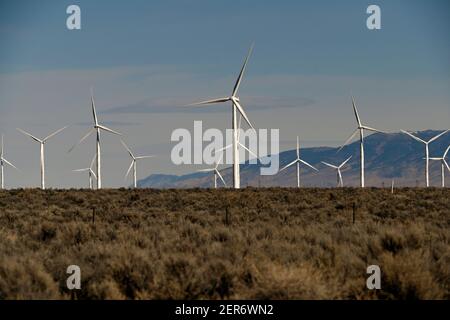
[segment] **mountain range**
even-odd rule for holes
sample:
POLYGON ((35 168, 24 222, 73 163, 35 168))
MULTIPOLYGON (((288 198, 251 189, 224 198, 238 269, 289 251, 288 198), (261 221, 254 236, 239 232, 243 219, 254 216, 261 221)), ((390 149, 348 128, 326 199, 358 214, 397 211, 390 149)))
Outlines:
MULTIPOLYGON (((396 187, 416 187, 424 186, 425 148, 423 144, 402 133, 393 133, 389 134, 375 133, 365 138, 365 173, 366 185, 375 187, 390 186, 393 179, 396 187)), ((344 186, 359 186, 359 140, 344 147, 338 152, 339 148, 329 147, 313 147, 300 149, 300 157, 317 168, 319 172, 314 171, 305 166, 301 166, 301 185, 307 187, 333 187, 337 186, 336 171, 322 164, 321 160, 337 165, 352 155, 352 158, 342 170, 344 186)), ((139 187, 164 188, 191 188, 196 187, 207 188, 213 186, 213 173, 196 172, 184 175, 153 174, 137 182, 139 187)), ((293 166, 272 176, 260 176, 260 164, 250 164, 246 162, 240 165, 242 187, 251 186, 271 187, 275 186, 290 187, 296 186, 296 168, 293 166)), ((450 132, 430 144, 430 157, 441 157, 450 143, 450 132)), ((441 180, 440 161, 430 161, 430 178, 432 186, 440 186, 441 180)), ((279 153, 280 168, 296 159, 296 149, 279 153)), ((413 133, 426 141, 443 131, 428 130, 413 133)), ((228 186, 232 186, 232 168, 224 166, 220 171, 228 186)), ((447 183, 450 187, 450 172, 446 171, 448 178, 447 183)))

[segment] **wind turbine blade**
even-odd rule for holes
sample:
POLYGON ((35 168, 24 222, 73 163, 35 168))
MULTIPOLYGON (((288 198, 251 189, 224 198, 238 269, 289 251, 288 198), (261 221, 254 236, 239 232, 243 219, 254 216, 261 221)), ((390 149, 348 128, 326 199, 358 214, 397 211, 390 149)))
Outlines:
POLYGON ((74 172, 81 172, 88 171, 91 169, 89 168, 84 168, 80 169, 76 169, 72 170, 74 172))
POLYGON ((358 123, 358 126, 361 127, 362 125, 357 109, 354 99, 353 95, 352 97, 352 104, 355 116, 358 123))
POLYGON ((416 136, 404 130, 401 130, 401 133, 402 131, 405 135, 406 134, 417 141, 421 142, 422 143, 427 144, 427 142, 416 136))
POLYGON ((446 160, 444 159, 443 161, 447 168, 450 173, 450 167, 446 160))
POLYGON ((96 113, 95 103, 94 98, 93 90, 91 87, 91 105, 93 114, 94 124, 97 125, 98 125, 98 121, 96 113))
POLYGON ((226 98, 222 98, 207 100, 195 103, 189 104, 186 106, 197 106, 209 104, 221 103, 226 102, 232 100, 228 97, 224 97, 226 98))
POLYGON ((97 158, 97 154, 94 154, 94 156, 90 164, 90 167, 88 168, 92 169, 93 166, 96 158, 97 158))
POLYGON ((98 129, 99 128, 108 132, 118 135, 122 135, 122 134, 109 128, 102 125, 98 125, 98 129))
POLYGON ((335 169, 338 169, 338 166, 333 165, 323 161, 320 162, 327 166, 335 169))
POLYGON ((232 99, 234 103, 238 109, 239 111, 246 121, 251 128, 254 129, 253 125, 250 122, 244 110, 238 101, 234 98, 232 99))
POLYGON ((256 158, 258 158, 258 156, 243 144, 239 142, 239 145, 244 149, 250 153, 250 154, 256 158))
POLYGON ((380 133, 387 134, 387 132, 383 131, 373 128, 366 126, 362 126, 363 129, 371 131, 380 133))
POLYGON ((127 177, 129 174, 133 166, 135 160, 133 159, 126 173, 125 177, 127 177))
POLYGON ((449 130, 445 130, 447 131, 444 131, 434 137, 427 142, 430 143, 436 140, 440 137, 448 132, 449 132, 449 130))
POLYGON ((241 127, 241 124, 242 116, 240 113, 239 117, 238 124, 237 141, 240 141, 240 135, 241 129, 240 131, 241 127))
POLYGON ((298 160, 300 158, 299 145, 299 138, 297 135, 296 153, 297 157, 298 160))
POLYGON ((89 130, 77 143, 70 148, 68 152, 70 152, 77 146, 81 143, 88 137, 89 137, 90 133, 91 135, 95 129, 93 128, 89 130))
POLYGON ((450 145, 449 145, 444 153, 443 158, 445 159, 446 158, 448 153, 450 149, 450 145))
POLYGON ((19 169, 10 162, 4 158, 2 158, 3 161, 10 166, 19 171, 21 171, 19 169))
POLYGON ((293 161, 284 167, 278 172, 280 172, 297 163, 298 160, 297 159, 293 161))
POLYGON ((221 152, 232 147, 232 144, 230 144, 226 146, 217 150, 215 150, 215 153, 220 152, 221 152))
POLYGON ((68 127, 69 126, 66 126, 56 131, 49 135, 45 138, 43 139, 44 143, 45 141, 59 133, 68 127))
POLYGON ((227 185, 224 179, 220 173, 219 170, 215 169, 214 170, 215 172, 219 177, 225 186, 227 186, 227 185))
POLYGON ((255 44, 252 44, 245 59, 244 63, 241 69, 238 77, 237 80, 233 89, 232 96, 235 96, 237 93, 239 89, 240 84, 242 80, 248 61, 253 49, 254 45, 255 44))
POLYGON ((214 168, 212 169, 202 169, 196 171, 198 172, 211 172, 215 170, 214 168))
POLYGON ((36 141, 40 143, 42 142, 41 140, 29 133, 19 128, 17 128, 17 130, 26 135, 30 137, 36 141))
MULTIPOLYGON (((439 161, 443 160, 443 158, 431 157, 430 156, 429 160, 438 161, 439 159, 439 161)), ((421 158, 425 160, 427 158, 423 157, 425 158, 421 158)))
POLYGON ((311 168, 316 171, 320 171, 317 169, 313 166, 307 162, 301 159, 298 159, 300 162, 311 168))
POLYGON ((348 158, 342 163, 340 163, 342 164, 338 167, 341 168, 353 157, 351 156, 348 158))
POLYGON ((4 156, 3 155, 4 147, 3 134, 1 136, 1 142, 0 157, 4 156))
POLYGON ((92 169, 90 169, 90 173, 93 175, 96 180, 97 180, 97 177, 95 173, 92 169))
POLYGON ((219 168, 218 167, 221 163, 223 159, 223 154, 225 153, 221 152, 220 155, 220 156, 217 162, 216 163, 215 169, 219 168))
POLYGON ((150 158, 156 157, 153 155, 147 155, 145 156, 141 156, 135 157, 136 160, 150 158))
POLYGON ((135 159, 135 158, 131 150, 130 149, 122 139, 120 139, 120 140, 122 144, 128 152, 131 157, 131 158, 135 159))
POLYGON ((354 137, 357 133, 359 129, 357 128, 349 137, 345 142, 337 151, 338 152, 344 148, 354 137))

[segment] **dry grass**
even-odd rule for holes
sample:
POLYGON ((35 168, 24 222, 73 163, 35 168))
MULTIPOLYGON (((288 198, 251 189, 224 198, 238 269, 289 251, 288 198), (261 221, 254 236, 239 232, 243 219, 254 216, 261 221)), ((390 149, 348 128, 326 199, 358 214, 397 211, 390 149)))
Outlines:
POLYGON ((67 299, 71 296, 66 287, 66 267, 74 263, 82 269, 82 288, 76 296, 80 299, 450 299, 450 249, 450 189, 402 189, 391 195, 388 189, 251 189, 240 190, 104 190, 98 191, 76 190, 64 191, 16 190, 0 192, 0 299, 67 299), (366 267, 371 264, 379 264, 382 271, 382 291, 366 290, 366 267), (352 223, 352 203, 357 202, 356 223, 352 223), (92 207, 96 208, 95 223, 92 222, 92 207), (229 211, 229 224, 225 222, 226 207, 229 211))

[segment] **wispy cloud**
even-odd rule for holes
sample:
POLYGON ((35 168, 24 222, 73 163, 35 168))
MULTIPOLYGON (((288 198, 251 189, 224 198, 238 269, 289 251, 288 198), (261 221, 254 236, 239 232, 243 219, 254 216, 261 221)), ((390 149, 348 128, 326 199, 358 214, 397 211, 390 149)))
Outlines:
MULTIPOLYGON (((101 124, 114 127, 114 126, 121 127, 132 126, 136 126, 141 125, 141 123, 135 122, 116 121, 102 121, 101 124)), ((92 122, 78 122, 73 125, 80 126, 92 126, 92 122)))
MULTIPOLYGON (((219 113, 228 112, 227 108, 222 108, 218 105, 211 105, 210 107, 200 106, 188 106, 186 105, 196 100, 191 98, 187 99, 177 98, 169 98, 167 99, 148 99, 140 101, 136 103, 125 106, 120 106, 111 108, 102 112, 106 114, 122 114, 157 113, 219 113)), ((277 97, 253 96, 251 97, 247 97, 241 100, 241 104, 248 110, 253 111, 258 111, 273 110, 285 108, 303 108, 313 105, 315 101, 309 98, 285 98, 277 97)))

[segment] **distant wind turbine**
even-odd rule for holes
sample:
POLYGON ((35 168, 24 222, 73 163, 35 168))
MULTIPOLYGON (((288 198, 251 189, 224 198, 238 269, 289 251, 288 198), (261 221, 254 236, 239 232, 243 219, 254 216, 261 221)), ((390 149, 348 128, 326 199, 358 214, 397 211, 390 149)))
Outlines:
POLYGON ((137 160, 138 160, 155 157, 153 155, 143 156, 135 156, 130 149, 125 143, 122 139, 121 142, 129 154, 132 159, 130 166, 126 174, 126 178, 128 176, 132 168, 133 168, 133 174, 134 188, 137 188, 137 160))
POLYGON ((96 156, 95 154, 88 168, 76 169, 72 171, 77 172, 88 172, 89 183, 89 187, 90 189, 94 189, 93 180, 93 176, 96 180, 97 178, 93 170, 94 160, 95 162, 96 156))
POLYGON ((199 171, 197 172, 214 172, 214 187, 216 190, 218 186, 217 182, 217 178, 219 177, 224 185, 224 186, 228 186, 227 185, 223 177, 218 169, 218 167, 223 157, 223 153, 221 153, 220 159, 216 161, 215 166, 214 168, 197 170, 199 171))
POLYGON ((91 88, 91 104, 93 116, 94 124, 92 129, 88 131, 86 135, 81 138, 76 144, 69 149, 69 153, 78 145, 88 137, 96 130, 96 157, 97 163, 96 161, 97 179, 97 189, 102 189, 101 162, 101 157, 100 134, 101 130, 118 135, 122 134, 100 124, 97 117, 95 106, 93 90, 91 88))
POLYGON ((215 99, 204 101, 198 103, 190 104, 191 106, 196 105, 203 105, 208 104, 221 103, 231 101, 232 109, 232 119, 233 141, 233 184, 234 188, 239 189, 240 187, 239 157, 238 146, 237 114, 237 110, 242 115, 250 127, 254 129, 242 106, 241 106, 239 97, 237 95, 240 86, 246 67, 247 63, 253 48, 253 44, 249 51, 242 67, 239 74, 236 82, 233 89, 231 96, 222 98, 215 99))
POLYGON ((444 189, 445 185, 445 167, 450 173, 450 167, 447 161, 446 160, 447 155, 450 149, 450 144, 441 158, 437 157, 430 158, 430 160, 439 161, 441 162, 441 185, 444 189))
POLYGON ((64 127, 52 133, 43 139, 40 139, 25 131, 19 128, 17 128, 17 130, 24 134, 30 137, 37 142, 40 143, 40 157, 41 177, 41 189, 45 190, 45 157, 44 146, 48 139, 49 139, 59 133, 63 130, 67 128, 67 126, 64 127))
POLYGON ((425 146, 425 177, 426 187, 429 187, 429 159, 430 161, 429 152, 429 144, 448 132, 449 130, 444 131, 437 135, 427 141, 424 140, 416 136, 411 133, 404 130, 400 131, 406 134, 415 140, 424 144, 425 146))
POLYGON ((311 168, 316 171, 318 171, 315 167, 300 158, 300 151, 299 142, 299 138, 297 135, 297 143, 296 154, 297 158, 293 161, 281 169, 280 172, 286 169, 295 164, 296 164, 297 172, 297 187, 300 188, 300 164, 303 164, 311 168))
POLYGON ((323 164, 327 166, 337 170, 337 186, 339 187, 343 187, 343 180, 341 170, 341 168, 353 157, 351 156, 348 158, 338 166, 330 164, 326 162, 322 161, 323 164))
POLYGON ((364 130, 382 133, 387 133, 364 125, 363 125, 359 116, 355 102, 352 95, 352 104, 355 117, 357 121, 357 127, 355 130, 346 141, 338 151, 338 152, 350 142, 359 131, 360 137, 360 187, 363 188, 365 187, 365 172, 364 165, 365 161, 364 156, 364 130))
POLYGON ((19 169, 6 159, 5 160, 4 153, 4 146, 3 135, 1 135, 1 141, 0 158, 0 162, 1 168, 0 172, 1 176, 0 178, 1 180, 1 184, 0 189, 4 189, 4 164, 6 164, 19 171, 19 169))

